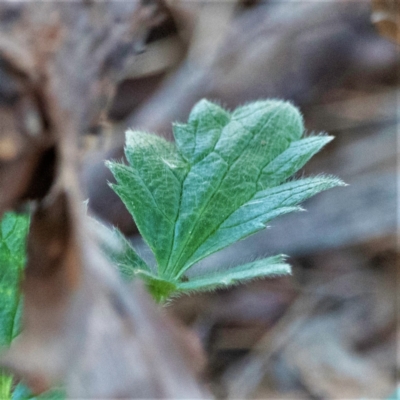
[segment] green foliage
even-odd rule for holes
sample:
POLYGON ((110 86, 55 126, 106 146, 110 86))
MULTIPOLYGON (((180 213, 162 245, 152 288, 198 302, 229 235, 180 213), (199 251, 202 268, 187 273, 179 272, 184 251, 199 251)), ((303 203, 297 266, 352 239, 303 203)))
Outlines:
MULTIPOLYGON (((19 333, 19 325, 21 306, 21 296, 19 288, 19 282, 25 264, 26 256, 25 245, 29 224, 29 220, 27 216, 13 213, 6 213, 0 222, 0 346, 4 347, 10 345, 12 341, 19 333)), ((5 374, 0 374, 0 394, 2 399, 11 399, 12 377, 5 374)))
POLYGON ((173 128, 176 144, 170 143, 158 136, 139 131, 127 131, 125 152, 129 165, 113 162, 107 163, 117 182, 113 187, 133 217, 140 232, 154 254, 157 264, 155 272, 139 257, 127 241, 115 230, 124 249, 120 254, 113 256, 125 276, 139 276, 146 281, 150 290, 158 301, 164 301, 175 292, 212 289, 259 277, 285 274, 290 272, 290 267, 283 260, 283 256, 272 257, 236 267, 227 271, 215 271, 211 274, 188 281, 184 273, 200 260, 236 242, 265 228, 267 223, 277 216, 301 209, 298 204, 321 191, 344 184, 335 177, 319 176, 285 182, 332 138, 328 136, 302 137, 304 130, 302 117, 297 109, 289 103, 276 100, 257 101, 238 108, 231 113, 208 101, 202 100, 193 108, 187 124, 175 124, 173 128))
MULTIPOLYGON (((20 322, 22 302, 21 292, 19 288, 19 283, 25 266, 26 258, 26 239, 29 228, 29 217, 26 215, 21 215, 10 212, 4 215, 0 222, 0 347, 8 347, 20 331, 20 322)), ((21 382, 13 388, 13 377, 4 373, 0 375, 0 398, 6 400, 25 400, 32 399, 43 400, 47 399, 52 400, 60 400, 66 398, 60 390, 51 390, 39 396, 33 396, 21 382)))
POLYGON ((14 338, 19 332, 19 319, 21 307, 21 297, 19 289, 19 283, 21 275, 25 265, 26 257, 25 243, 29 225, 29 218, 25 215, 18 215, 14 213, 6 213, 0 222, 0 322, 0 346, 9 346, 14 338))
POLYGON ((57 388, 52 389, 43 393, 39 395, 33 395, 27 387, 23 384, 19 382, 14 389, 10 400, 62 400, 66 398, 66 394, 65 394, 64 390, 57 388))

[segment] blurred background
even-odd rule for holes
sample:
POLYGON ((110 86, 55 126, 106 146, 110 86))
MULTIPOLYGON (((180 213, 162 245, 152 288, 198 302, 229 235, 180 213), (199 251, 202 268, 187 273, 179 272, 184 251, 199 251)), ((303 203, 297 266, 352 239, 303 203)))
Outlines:
POLYGON ((280 399, 387 399, 395 389, 398 369, 396 286, 398 273, 397 204, 397 170, 399 103, 399 4, 396 0, 376 1, 283 1, 229 0, 225 1, 165 0, 163 10, 153 22, 153 28, 120 84, 109 110, 84 138, 85 158, 82 179, 93 213, 121 229, 145 256, 146 250, 127 211, 106 184, 113 179, 104 166, 104 159, 121 159, 123 155, 124 131, 128 128, 148 130, 172 140, 171 125, 172 121, 185 121, 192 106, 204 96, 231 109, 247 101, 270 97, 290 100, 302 110, 308 133, 326 131, 337 138, 308 164, 302 173, 306 175, 322 173, 337 175, 350 185, 318 195, 303 205, 309 212, 290 215, 274 220, 270 228, 219 253, 197 267, 197 272, 211 265, 225 267, 280 253, 288 254, 294 276, 258 281, 231 289, 180 298, 168 306, 168 310, 196 332, 206 350, 204 378, 218 397, 280 399))

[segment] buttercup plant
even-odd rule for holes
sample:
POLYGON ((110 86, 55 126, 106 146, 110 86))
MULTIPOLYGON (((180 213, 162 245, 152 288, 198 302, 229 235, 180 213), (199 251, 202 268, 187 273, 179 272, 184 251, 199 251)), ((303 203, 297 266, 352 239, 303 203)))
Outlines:
POLYGON ((324 175, 288 181, 308 160, 334 137, 321 135, 303 138, 304 130, 303 120, 299 111, 290 103, 278 100, 257 101, 240 107, 230 113, 218 105, 206 100, 200 100, 193 109, 186 124, 173 124, 175 143, 171 143, 160 137, 146 132, 129 130, 126 134, 125 154, 128 164, 112 161, 106 162, 117 182, 111 186, 122 200, 135 221, 139 231, 155 256, 156 268, 147 265, 121 233, 115 230, 124 250, 115 252, 110 255, 126 278, 137 276, 143 279, 156 300, 161 302, 178 293, 213 289, 227 286, 257 278, 288 274, 291 270, 283 255, 266 258, 222 271, 217 270, 189 280, 185 275, 186 271, 204 258, 246 237, 266 228, 266 224, 275 217, 294 211, 302 210, 299 203, 320 192, 336 186, 345 185, 339 178, 324 175))

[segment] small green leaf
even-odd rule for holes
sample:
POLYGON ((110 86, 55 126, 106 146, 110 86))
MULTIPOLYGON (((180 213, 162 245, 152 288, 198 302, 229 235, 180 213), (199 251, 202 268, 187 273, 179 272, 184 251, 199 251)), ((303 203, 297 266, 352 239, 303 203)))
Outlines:
POLYGON ((26 257, 26 237, 28 232, 29 222, 29 217, 25 215, 20 215, 9 212, 4 215, 0 223, 0 322, 0 346, 9 346, 14 337, 18 335, 19 331, 19 318, 21 310, 21 297, 19 287, 20 278, 25 265, 26 257))
MULTIPOLYGON (((19 286, 20 279, 25 265, 26 257, 26 239, 29 227, 29 217, 25 215, 19 215, 15 213, 9 212, 4 214, 0 222, 0 346, 9 346, 14 338, 19 334, 20 328, 20 318, 22 302, 19 286)), ((0 373, 0 393, 1 399, 11 399, 12 377, 5 373, 0 373)))
MULTIPOLYGON (((187 124, 175 124, 173 128, 176 146, 159 137, 141 132, 128 131, 125 151, 129 166, 113 162, 107 163, 118 183, 112 187, 121 198, 134 218, 140 232, 154 253, 157 263, 157 276, 142 267, 148 283, 164 296, 161 285, 169 283, 168 293, 176 287, 189 289, 191 282, 182 282, 182 277, 186 270, 205 257, 264 228, 267 222, 280 215, 301 209, 299 203, 324 190, 344 184, 336 178, 323 176, 285 182, 295 173, 332 138, 327 136, 318 136, 301 139, 304 132, 302 116, 294 106, 287 102, 276 100, 257 101, 238 108, 231 113, 206 100, 202 100, 192 110, 187 124)), ((260 275, 259 263, 252 265, 260 275)), ((226 281, 236 282, 235 277, 226 281)), ((230 271, 223 271, 227 277, 230 271)))
POLYGON ((180 282, 177 287, 178 291, 182 291, 186 292, 191 291, 197 291, 212 290, 218 288, 228 287, 239 283, 243 283, 252 280, 267 277, 273 277, 290 274, 291 272, 291 266, 284 262, 284 255, 281 255, 259 260, 222 271, 202 277, 197 277, 185 282, 180 282))

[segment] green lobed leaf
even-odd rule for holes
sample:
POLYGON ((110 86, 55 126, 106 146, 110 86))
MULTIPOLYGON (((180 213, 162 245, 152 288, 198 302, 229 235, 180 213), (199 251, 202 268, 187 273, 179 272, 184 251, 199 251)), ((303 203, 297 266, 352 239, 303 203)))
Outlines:
POLYGON ((283 255, 279 255, 259 260, 215 273, 210 274, 206 276, 193 278, 186 282, 180 282, 177 286, 177 290, 186 292, 191 291, 199 291, 212 290, 219 288, 228 287, 240 283, 247 282, 251 280, 268 277, 273 277, 290 274, 291 272, 291 267, 285 262, 285 258, 283 255))
POLYGON ((182 282, 181 278, 186 270, 201 259, 264 228, 267 222, 280 215, 301 209, 298 204, 321 191, 344 184, 336 178, 322 176, 284 183, 332 138, 328 136, 302 137, 304 131, 302 116, 294 106, 287 102, 276 100, 259 101, 242 106, 231 113, 206 100, 202 100, 192 110, 187 124, 173 124, 176 146, 159 137, 147 133, 128 131, 125 151, 129 166, 113 162, 108 164, 117 181, 113 188, 121 198, 134 218, 140 232, 154 253, 158 264, 158 277, 146 278, 152 282, 158 281, 189 289, 191 282, 182 282))

